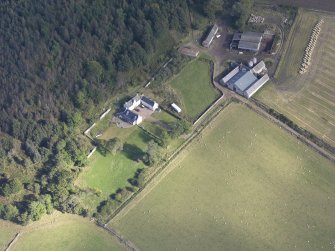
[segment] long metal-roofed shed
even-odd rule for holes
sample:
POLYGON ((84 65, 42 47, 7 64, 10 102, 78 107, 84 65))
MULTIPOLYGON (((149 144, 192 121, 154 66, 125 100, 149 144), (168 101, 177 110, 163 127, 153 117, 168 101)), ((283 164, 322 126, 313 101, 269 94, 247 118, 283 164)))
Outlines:
POLYGON ((241 95, 244 95, 244 93, 253 83, 257 81, 257 78, 249 71, 244 71, 242 70, 233 77, 227 83, 228 87, 236 92, 241 95))
POLYGON ((209 48, 215 36, 218 31, 218 26, 215 24, 214 24, 206 38, 202 43, 203 46, 207 48, 209 48))
POLYGON ((266 74, 258 80, 247 89, 244 94, 245 97, 249 98, 254 94, 267 82, 268 82, 270 78, 269 78, 268 74, 266 74))
POLYGON ((246 50, 256 52, 259 50, 261 42, 263 35, 263 33, 253 32, 246 32, 242 33, 235 33, 232 40, 231 46, 229 47, 234 48, 241 50, 246 50))

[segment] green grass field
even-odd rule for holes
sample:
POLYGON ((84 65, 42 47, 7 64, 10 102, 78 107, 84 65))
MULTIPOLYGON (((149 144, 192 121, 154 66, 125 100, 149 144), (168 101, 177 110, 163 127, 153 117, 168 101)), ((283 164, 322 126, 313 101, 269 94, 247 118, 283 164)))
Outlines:
POLYGON ((183 104, 182 103, 183 113, 193 119, 194 119, 210 105, 219 95, 219 94, 216 90, 212 85, 210 81, 210 67, 208 63, 199 60, 195 60, 190 63, 186 65, 184 69, 174 78, 169 82, 174 89, 176 90, 177 94, 181 97, 183 104))
MULTIPOLYGON (((112 236, 86 219, 72 215, 64 215, 56 212, 55 214, 45 217, 41 220, 25 227, 12 226, 7 229, 3 229, 4 223, 0 221, 1 230, 0 241, 3 241, 2 237, 6 234, 12 232, 18 232, 17 227, 21 234, 16 243, 12 246, 11 250, 28 250, 26 251, 35 250, 33 251, 42 250, 92 250, 109 250, 118 251, 123 249, 112 236)), ((6 244, 13 238, 15 234, 11 234, 11 237, 6 240, 6 244)), ((2 242, 1 247, 3 248, 2 242)))
MULTIPOLYGON (((87 187, 96 189, 102 192, 104 196, 114 193, 119 188, 123 188, 129 185, 128 179, 133 177, 137 169, 145 167, 142 161, 136 161, 141 157, 145 150, 147 142, 151 140, 150 136, 137 127, 133 127, 126 129, 115 128, 119 132, 124 134, 114 134, 120 137, 125 141, 124 147, 124 151, 116 154, 115 156, 109 155, 104 156, 97 151, 91 158, 88 166, 80 175, 77 181, 77 185, 81 187, 87 187)), ((116 131, 111 130, 111 132, 106 132, 110 135, 116 131)), ((104 133, 103 137, 108 138, 104 133)))
POLYGON ((289 117, 294 122, 322 138, 331 145, 335 146, 335 73, 334 69, 335 65, 335 16, 330 16, 318 13, 306 11, 301 11, 297 24, 301 27, 298 33, 309 34, 317 20, 323 18, 325 22, 322 27, 322 30, 312 56, 312 63, 307 73, 293 77, 291 75, 296 72, 303 56, 301 50, 305 49, 305 36, 294 36, 287 52, 282 59, 280 71, 284 77, 279 79, 279 83, 269 84, 254 96, 256 98, 289 117))
POLYGON ((335 166, 277 126, 257 114, 238 104, 230 104, 209 126, 195 142, 182 152, 166 170, 165 178, 144 190, 140 198, 128 207, 109 224, 116 228, 142 250, 318 250, 329 250, 334 248, 335 224, 335 166))

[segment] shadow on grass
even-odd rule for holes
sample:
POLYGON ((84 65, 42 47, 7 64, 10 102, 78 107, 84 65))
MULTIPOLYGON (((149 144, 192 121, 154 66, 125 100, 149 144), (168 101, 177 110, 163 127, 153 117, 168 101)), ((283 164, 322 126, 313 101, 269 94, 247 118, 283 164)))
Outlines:
POLYGON ((123 147, 123 154, 128 158, 134 161, 140 161, 142 158, 144 154, 144 152, 138 147, 136 145, 125 143, 123 147))
POLYGON ((155 135, 154 134, 152 135, 149 134, 149 132, 147 132, 142 129, 140 133, 139 132, 139 136, 143 141, 143 142, 147 143, 151 140, 155 139, 155 135))

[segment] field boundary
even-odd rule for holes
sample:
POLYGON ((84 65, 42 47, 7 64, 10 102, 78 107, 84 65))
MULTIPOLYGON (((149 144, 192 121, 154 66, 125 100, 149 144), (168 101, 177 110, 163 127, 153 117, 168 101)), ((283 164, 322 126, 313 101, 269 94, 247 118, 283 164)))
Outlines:
POLYGON ((283 62, 283 61, 286 56, 288 50, 291 46, 293 42, 294 38, 293 35, 297 27, 298 19, 300 16, 301 9, 299 7, 298 10, 294 19, 294 22, 292 26, 288 35, 284 38, 283 39, 284 43, 282 45, 282 52, 279 58, 279 62, 273 76, 276 81, 280 82, 279 75, 283 62), (286 44, 285 41, 285 39, 286 40, 286 44), (285 46, 284 44, 285 43, 285 46))
POLYGON ((142 199, 147 193, 149 191, 157 184, 158 184, 161 179, 172 170, 166 168, 179 154, 182 151, 209 125, 211 121, 215 119, 221 112, 223 110, 230 104, 232 100, 230 99, 225 102, 219 106, 214 111, 212 110, 213 113, 206 118, 201 124, 194 128, 194 132, 191 135, 174 153, 170 155, 166 162, 154 172, 150 178, 146 181, 143 187, 138 190, 134 193, 111 214, 106 221, 106 224, 108 224, 117 217, 121 217, 120 213, 125 210, 128 211, 137 201, 142 199))
POLYGON ((16 234, 14 238, 10 241, 4 251, 10 251, 12 247, 17 241, 19 238, 21 234, 20 232, 16 234))
MULTIPOLYGON (((283 122, 280 118, 282 114, 276 111, 259 101, 252 98, 252 103, 259 108, 271 118, 271 120, 285 129, 293 135, 312 148, 324 157, 335 163, 335 157, 334 155, 335 151, 334 147, 331 146, 318 137, 306 130, 299 127, 293 122, 285 117, 287 123, 283 122), (280 117, 278 118, 274 115, 276 114, 280 117), (270 110, 274 110, 271 114, 270 110)), ((259 111, 254 107, 250 106, 247 102, 244 103, 256 112, 259 111)))
POLYGON ((120 244, 126 249, 130 251, 139 251, 139 250, 135 245, 135 244, 130 241, 126 239, 114 229, 109 227, 105 224, 101 224, 97 222, 96 221, 96 225, 100 227, 110 234, 119 241, 120 244))

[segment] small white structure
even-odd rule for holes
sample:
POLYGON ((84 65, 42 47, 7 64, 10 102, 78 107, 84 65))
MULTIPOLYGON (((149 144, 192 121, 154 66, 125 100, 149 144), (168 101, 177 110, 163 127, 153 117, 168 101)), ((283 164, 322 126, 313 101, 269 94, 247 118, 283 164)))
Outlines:
POLYGON ((252 60, 251 59, 248 63, 248 65, 251 69, 254 65, 254 64, 252 60))
POLYGON ((138 106, 141 104, 141 98, 137 93, 135 96, 124 104, 124 108, 131 111, 132 110, 133 110, 138 106))
POLYGON ((111 110, 111 108, 110 108, 104 112, 100 117, 100 120, 104 118, 111 110))
POLYGON ((172 103, 171 106, 177 113, 179 113, 183 110, 181 108, 174 103, 172 103))
POLYGON ((264 70, 266 70, 266 66, 263 60, 261 61, 256 65, 253 67, 252 72, 256 74, 258 74, 262 72, 264 70))
POLYGON ((143 105, 149 109, 153 111, 155 111, 159 107, 158 103, 154 101, 147 97, 143 96, 142 95, 141 100, 142 105, 143 105))

